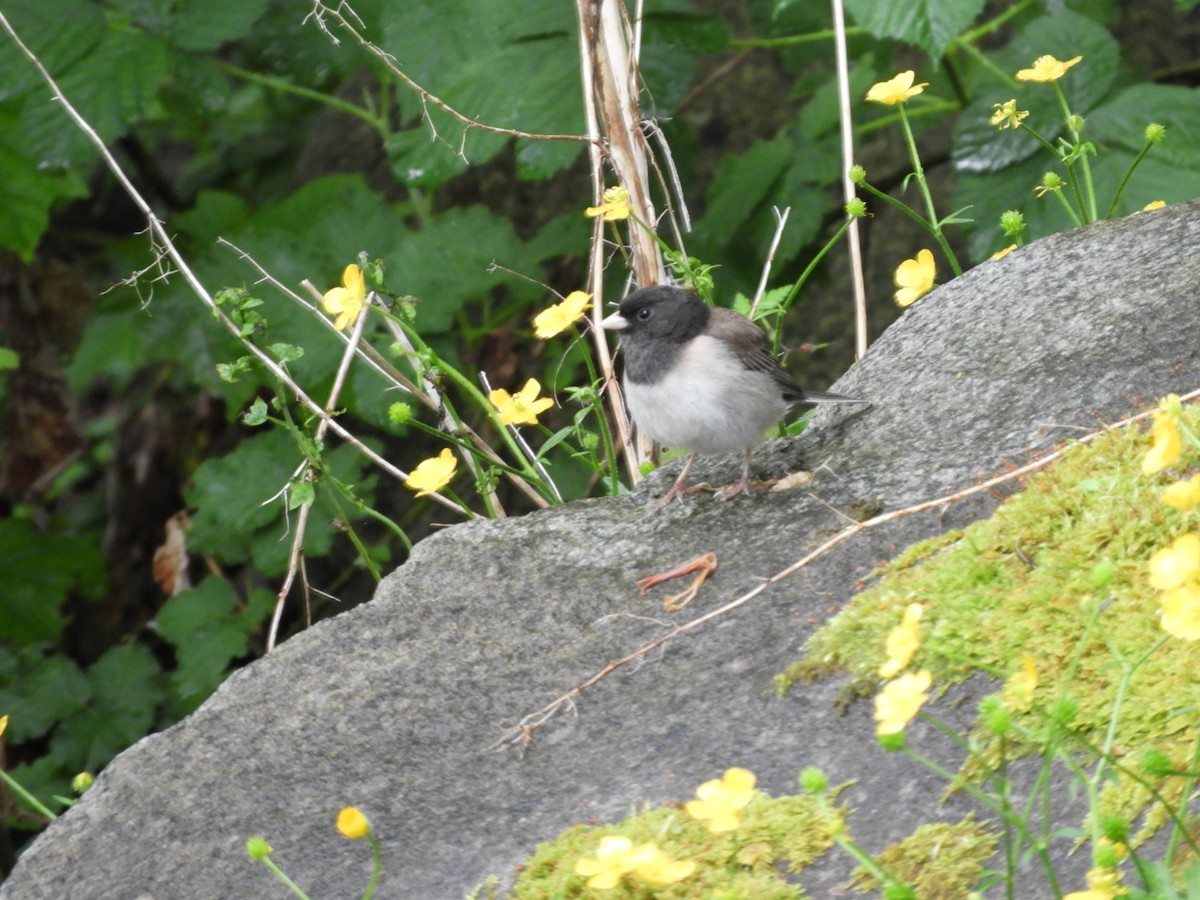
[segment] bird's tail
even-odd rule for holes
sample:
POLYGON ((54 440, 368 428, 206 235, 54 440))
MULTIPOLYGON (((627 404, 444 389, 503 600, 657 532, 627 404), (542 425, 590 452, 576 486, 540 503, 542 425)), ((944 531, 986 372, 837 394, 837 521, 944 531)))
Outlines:
POLYGON ((814 391, 805 389, 801 401, 805 403, 830 403, 834 402, 849 403, 870 403, 871 401, 850 397, 831 392, 819 391, 814 391))

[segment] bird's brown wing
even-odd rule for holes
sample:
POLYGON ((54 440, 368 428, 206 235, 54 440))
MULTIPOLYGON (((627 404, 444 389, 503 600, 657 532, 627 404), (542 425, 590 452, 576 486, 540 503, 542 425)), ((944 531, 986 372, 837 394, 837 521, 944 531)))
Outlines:
POLYGON ((714 336, 725 340, 734 347, 739 358, 748 369, 765 373, 774 380, 786 401, 797 402, 803 400, 805 395, 802 388, 768 351, 764 332, 757 324, 747 318, 728 309, 717 307, 712 309, 708 328, 714 336))

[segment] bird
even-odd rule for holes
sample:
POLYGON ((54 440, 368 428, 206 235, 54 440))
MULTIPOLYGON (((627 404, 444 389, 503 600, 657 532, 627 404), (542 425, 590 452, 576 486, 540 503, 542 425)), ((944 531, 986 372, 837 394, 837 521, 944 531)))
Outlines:
POLYGON ((718 493, 723 500, 750 491, 749 467, 753 448, 762 440, 764 432, 799 403, 868 402, 834 393, 804 390, 768 351, 764 331, 747 317, 728 309, 711 306, 693 292, 673 285, 657 284, 633 291, 620 302, 616 312, 602 320, 601 327, 618 332, 624 359, 623 389, 627 410, 640 430, 658 443, 690 452, 682 471, 666 495, 652 504, 657 510, 683 494, 706 489, 707 485, 687 486, 688 474, 698 455, 744 451, 744 461, 741 479, 718 493))

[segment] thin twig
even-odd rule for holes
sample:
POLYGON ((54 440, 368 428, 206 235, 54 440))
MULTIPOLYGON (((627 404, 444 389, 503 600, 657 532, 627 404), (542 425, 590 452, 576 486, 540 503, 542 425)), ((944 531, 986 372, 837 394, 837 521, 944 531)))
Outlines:
MULTIPOLYGON (((841 112, 841 133, 843 160, 843 199, 847 204, 856 198, 856 190, 849 174, 854 162, 854 137, 849 92, 848 60, 846 42, 846 30, 842 0, 832 0, 839 104, 841 112)), ((867 349, 867 320, 865 286, 859 220, 855 216, 849 224, 848 235, 855 316, 855 359, 862 359, 867 349)))
MULTIPOLYGON (((1034 473, 1060 458, 1073 447, 1087 443, 1103 435, 1153 415, 1156 410, 1150 409, 1094 431, 1030 463, 953 493, 874 517, 847 527, 792 564, 728 603, 651 640, 627 655, 609 662, 589 678, 558 697, 542 708, 524 717, 488 749, 496 749, 517 743, 528 744, 537 728, 551 718, 564 706, 573 705, 580 695, 612 673, 630 663, 643 659, 648 653, 681 636, 744 605, 778 583, 800 571, 834 548, 860 533, 917 513, 946 506, 991 490, 998 486, 1034 473)), ((1200 397, 1200 389, 1181 396, 1181 402, 1190 402, 1200 397)))
POLYGON ((750 317, 752 319, 760 301, 765 292, 773 262, 790 213, 790 206, 781 213, 777 207, 773 207, 772 211, 776 219, 776 228, 762 270, 757 288, 750 307, 750 317))

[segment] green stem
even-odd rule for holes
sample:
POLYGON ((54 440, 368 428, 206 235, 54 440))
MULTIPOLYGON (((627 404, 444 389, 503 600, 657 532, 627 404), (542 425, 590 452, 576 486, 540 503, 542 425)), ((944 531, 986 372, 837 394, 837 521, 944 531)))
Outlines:
POLYGON ((382 861, 382 857, 380 845, 376 837, 372 832, 368 832, 367 836, 373 849, 374 858, 373 869, 370 881, 363 896, 363 900, 371 900, 375 890, 381 873, 382 861))
POLYGON ((1012 76, 1000 69, 990 57, 980 51, 970 42, 965 42, 965 35, 952 45, 950 49, 959 49, 965 51, 980 67, 989 71, 1008 88, 1015 90, 1021 86, 1012 76))
POLYGON ((359 106, 322 92, 294 84, 286 79, 244 69, 228 63, 218 61, 214 64, 222 71, 245 81, 261 85, 283 93, 301 97, 323 104, 360 119, 369 124, 385 139, 388 135, 386 120, 359 106))
POLYGON ((44 816, 52 822, 58 816, 53 812, 15 780, 6 772, 0 769, 0 777, 11 791, 37 812, 44 816))
MULTIPOLYGON (((1086 151, 1081 150, 1083 176, 1091 204, 1085 201, 1073 161, 1062 158, 1067 169, 1073 190, 1081 214, 1088 223, 1097 219, 1094 191, 1086 151)), ((1080 133, 1070 126, 1073 115, 1060 84, 1054 80, 1053 86, 1064 116, 1064 121, 1071 136, 1072 149, 1080 149, 1080 133)))
MULTIPOLYGON (((1076 226, 1084 224, 1080 219, 1079 215, 1066 198, 1060 188, 1048 192, 1054 194, 1063 206, 1069 217, 1076 226)), ((1074 178, 1071 182, 1074 183, 1074 178)))
POLYGON ((855 217, 848 216, 836 233, 832 236, 811 260, 790 289, 781 306, 782 311, 778 317, 772 339, 773 351, 777 353, 782 342, 783 316, 794 301, 800 290, 822 259, 844 235, 855 217))
POLYGON ((963 34, 950 44, 948 49, 952 50, 964 46, 974 49, 973 45, 978 40, 991 34, 1004 26, 1007 22, 1023 13, 1028 8, 1036 4, 1040 0, 1021 0, 990 20, 963 34))
POLYGON ((1111 219, 1115 213, 1119 203, 1134 172, 1154 144, 1148 141, 1125 173, 1118 187, 1111 204, 1106 214, 1106 219, 1111 219))
MULTIPOLYGON (((734 39, 730 41, 730 46, 739 49, 786 47, 831 40, 835 37, 836 32, 830 28, 802 34, 771 38, 734 39)), ((845 29, 845 36, 850 37, 869 34, 864 27, 851 26, 845 29)))
POLYGON ((914 174, 925 202, 928 215, 928 225, 956 276, 962 274, 962 269, 955 255, 951 249, 941 229, 926 178, 915 143, 915 139, 903 103, 899 106, 902 128, 911 159, 914 165, 914 174))
POLYGON ((307 894, 286 875, 268 856, 261 860, 265 866, 286 886, 298 897, 304 900, 310 900, 307 894))
MULTIPOLYGON (((1188 826, 1189 823, 1181 816, 1174 819, 1174 826, 1168 844, 1164 859, 1169 866, 1173 864, 1181 833, 1190 846, 1193 854, 1200 855, 1200 850, 1192 836, 1188 826)), ((1185 798, 1190 798, 1196 784, 1196 778, 1195 774, 1189 774, 1186 778, 1181 796, 1185 798)), ((1200 765, 1200 738, 1198 736, 1193 754, 1190 770, 1194 773, 1200 765)))

